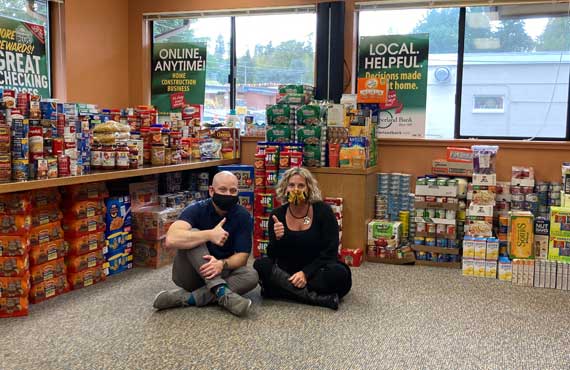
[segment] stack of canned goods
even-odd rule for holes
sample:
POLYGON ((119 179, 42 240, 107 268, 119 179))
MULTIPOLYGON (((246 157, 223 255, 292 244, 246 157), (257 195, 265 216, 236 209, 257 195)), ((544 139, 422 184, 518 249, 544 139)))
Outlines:
POLYGON ((535 216, 540 217, 544 217, 549 218, 550 214, 550 206, 561 206, 561 193, 562 185, 558 183, 538 182, 535 187, 535 192, 537 197, 538 207, 537 213, 535 213, 535 216))
POLYGON ((460 262, 462 258, 458 255, 450 254, 444 254, 434 253, 419 251, 420 252, 416 252, 416 260, 424 261, 441 262, 460 262))
POLYGON ((401 211, 410 211, 413 207, 413 201, 410 197, 411 175, 398 173, 379 173, 377 179, 377 184, 376 213, 377 217, 394 221, 399 221, 401 211))
POLYGON ((181 192, 159 195, 159 205, 164 208, 168 208, 183 209, 187 206, 199 200, 206 199, 207 195, 203 192, 181 191, 181 192))

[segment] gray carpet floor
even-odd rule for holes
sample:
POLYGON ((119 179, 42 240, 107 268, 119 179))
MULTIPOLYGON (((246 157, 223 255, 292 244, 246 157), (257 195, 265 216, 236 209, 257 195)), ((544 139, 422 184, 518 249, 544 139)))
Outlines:
POLYGON ((258 288, 248 295, 254 299, 253 313, 246 319, 236 318, 216 306, 201 308, 194 307, 155 312, 150 304, 159 290, 172 287, 169 267, 153 270, 138 268, 111 278, 100 284, 64 295, 31 307, 30 317, 0 320, 0 369, 284 369, 570 369, 570 293, 552 290, 518 287, 495 280, 462 277, 460 271, 428 267, 396 266, 368 263, 353 269, 354 286, 338 311, 286 302, 260 299, 258 288))

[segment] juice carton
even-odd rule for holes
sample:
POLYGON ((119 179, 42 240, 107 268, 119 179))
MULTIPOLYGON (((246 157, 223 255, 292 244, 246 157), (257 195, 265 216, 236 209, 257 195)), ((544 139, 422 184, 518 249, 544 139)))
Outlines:
POLYGON ((495 279, 497 276, 497 261, 493 261, 486 261, 485 264, 486 264, 485 271, 485 277, 487 278, 491 278, 495 279))
POLYGON ((502 256, 499 260, 498 267, 498 276, 499 280, 506 281, 512 281, 512 265, 511 261, 507 258, 502 256))
POLYGON ((463 257, 469 259, 470 259, 474 258, 474 251, 475 253, 474 246, 474 238, 470 236, 466 236, 464 237, 463 246, 463 257))
POLYGON ((496 261, 498 259, 499 251, 499 240, 495 238, 489 238, 487 239, 486 248, 486 257, 485 255, 486 260, 492 261, 496 261))
POLYGON ((481 277, 485 277, 486 263, 486 261, 482 260, 474 260, 473 265, 474 265, 473 276, 481 277))
POLYGON ((474 258, 484 260, 486 256, 486 245, 487 243, 486 238, 474 238, 473 245, 474 243, 474 258))
POLYGON ((474 260, 472 259, 468 259, 464 258, 462 262, 462 272, 464 276, 473 276, 474 274, 474 260))

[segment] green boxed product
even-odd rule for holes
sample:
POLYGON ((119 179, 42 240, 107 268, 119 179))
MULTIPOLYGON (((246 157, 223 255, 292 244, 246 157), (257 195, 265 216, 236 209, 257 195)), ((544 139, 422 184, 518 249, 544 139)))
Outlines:
POLYGON ((298 109, 296 113, 297 115, 297 123, 303 125, 309 126, 320 125, 321 121, 321 108, 317 105, 304 105, 298 109))
POLYGON ((321 163, 321 145, 305 145, 303 149, 303 162, 304 166, 309 167, 320 167, 321 163))
POLYGON ((273 105, 267 108, 266 112, 267 114, 268 124, 277 124, 275 125, 289 124, 290 120, 290 107, 286 105, 280 104, 276 104, 278 105, 273 105))
POLYGON ((301 105, 309 103, 310 99, 310 96, 306 94, 293 93, 289 93, 282 96, 279 101, 280 104, 301 105))
POLYGON ((268 127, 266 131, 266 137, 268 142, 275 142, 286 143, 291 142, 291 127, 287 125, 274 125, 268 127))
POLYGON ((292 84, 288 85, 283 85, 279 86, 279 94, 302 94, 306 91, 303 90, 305 90, 303 85, 297 85, 292 84))
POLYGON ((321 141, 321 126, 311 126, 309 127, 302 127, 297 130, 297 142, 302 143, 306 145, 320 145, 321 141))

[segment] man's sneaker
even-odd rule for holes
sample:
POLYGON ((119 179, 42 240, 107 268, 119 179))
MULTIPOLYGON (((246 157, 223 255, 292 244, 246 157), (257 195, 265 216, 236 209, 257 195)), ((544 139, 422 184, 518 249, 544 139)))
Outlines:
POLYGON ((244 316, 247 314, 252 302, 251 300, 243 297, 236 293, 235 293, 228 289, 226 289, 226 293, 222 296, 218 298, 218 304, 226 309, 233 314, 240 317, 244 316))
POLYGON ((191 293, 183 289, 177 289, 168 291, 165 290, 158 293, 154 300, 153 305, 154 309, 161 310, 171 308, 187 306, 187 303, 191 293))

